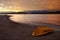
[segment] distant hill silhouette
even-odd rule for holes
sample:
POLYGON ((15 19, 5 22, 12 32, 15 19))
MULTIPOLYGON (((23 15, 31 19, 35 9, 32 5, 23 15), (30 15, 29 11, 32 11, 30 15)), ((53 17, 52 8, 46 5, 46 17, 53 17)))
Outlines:
POLYGON ((1 14, 59 14, 60 12, 60 10, 53 10, 55 11, 51 10, 30 10, 32 11, 28 11, 18 12, 4 12, 0 13, 1 14))
POLYGON ((34 11, 28 11, 25 13, 36 14, 55 14, 58 13, 56 14, 60 13, 60 10, 53 11, 51 10, 36 10, 34 11))

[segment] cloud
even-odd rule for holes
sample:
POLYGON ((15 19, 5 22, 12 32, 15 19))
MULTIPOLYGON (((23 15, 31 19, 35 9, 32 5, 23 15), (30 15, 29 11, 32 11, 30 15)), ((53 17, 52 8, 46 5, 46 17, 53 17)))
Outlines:
POLYGON ((51 10, 56 10, 54 9, 59 10, 60 10, 60 0, 0 0, 0 2, 2 5, 3 3, 5 7, 13 6, 11 7, 14 8, 14 6, 19 9, 22 10, 20 9, 25 10, 46 10, 50 9, 51 10))

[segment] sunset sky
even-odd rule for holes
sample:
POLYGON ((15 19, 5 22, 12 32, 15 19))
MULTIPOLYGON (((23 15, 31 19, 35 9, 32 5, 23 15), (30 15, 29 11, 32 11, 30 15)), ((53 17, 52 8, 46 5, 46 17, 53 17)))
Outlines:
POLYGON ((0 11, 18 11, 31 10, 49 10, 47 9, 54 10, 60 10, 60 0, 0 0, 0 11))

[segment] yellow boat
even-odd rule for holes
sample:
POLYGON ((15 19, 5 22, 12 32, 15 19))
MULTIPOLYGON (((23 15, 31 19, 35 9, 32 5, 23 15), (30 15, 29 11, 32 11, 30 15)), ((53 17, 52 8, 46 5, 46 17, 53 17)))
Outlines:
POLYGON ((53 29, 48 27, 39 27, 35 28, 35 29, 32 34, 32 36, 37 36, 44 35, 53 31, 53 29))

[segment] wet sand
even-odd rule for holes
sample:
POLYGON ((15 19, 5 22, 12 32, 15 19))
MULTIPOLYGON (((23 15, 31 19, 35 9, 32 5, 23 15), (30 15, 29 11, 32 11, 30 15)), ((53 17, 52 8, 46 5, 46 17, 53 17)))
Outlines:
MULTIPOLYGON (((0 15, 0 40, 60 40, 60 31, 56 30, 54 30, 54 32, 48 35, 38 37, 34 37, 31 35, 33 31, 36 26, 36 25, 29 24, 21 23, 14 22, 9 19, 9 16, 4 15, 0 15)), ((60 26, 58 25, 46 23, 38 23, 42 26, 47 26, 55 28, 55 27, 60 28, 60 26)))

